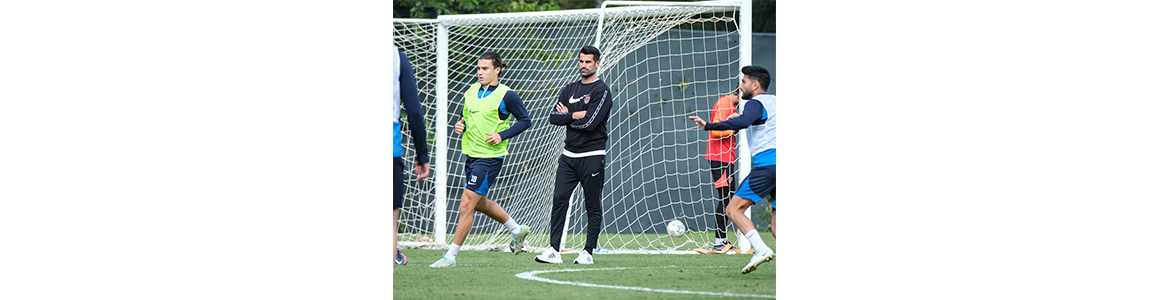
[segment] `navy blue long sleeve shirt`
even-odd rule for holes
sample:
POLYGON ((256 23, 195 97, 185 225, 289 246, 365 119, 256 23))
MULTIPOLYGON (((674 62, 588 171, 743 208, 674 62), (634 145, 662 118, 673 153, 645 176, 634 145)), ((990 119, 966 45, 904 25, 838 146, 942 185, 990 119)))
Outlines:
POLYGON ((407 120, 415 150, 415 161, 421 163, 429 163, 429 151, 427 145, 427 133, 420 101, 418 95, 418 90, 416 81, 411 64, 404 53, 399 52, 400 68, 399 80, 400 84, 400 99, 407 115, 407 120))
POLYGON ((764 109, 762 105, 759 101, 754 101, 748 100, 745 104, 743 113, 739 116, 721 122, 707 123, 704 129, 707 130, 736 130, 746 128, 752 125, 762 124, 766 121, 762 119, 764 109))

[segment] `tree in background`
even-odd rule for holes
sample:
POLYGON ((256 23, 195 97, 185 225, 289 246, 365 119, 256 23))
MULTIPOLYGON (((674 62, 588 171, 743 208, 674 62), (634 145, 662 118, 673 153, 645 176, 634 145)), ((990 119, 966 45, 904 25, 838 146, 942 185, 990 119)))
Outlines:
POLYGON ((565 0, 439 0, 400 0, 394 2, 394 18, 411 18, 430 19, 437 18, 437 15, 449 15, 517 12, 562 10, 561 4, 568 1, 565 0))

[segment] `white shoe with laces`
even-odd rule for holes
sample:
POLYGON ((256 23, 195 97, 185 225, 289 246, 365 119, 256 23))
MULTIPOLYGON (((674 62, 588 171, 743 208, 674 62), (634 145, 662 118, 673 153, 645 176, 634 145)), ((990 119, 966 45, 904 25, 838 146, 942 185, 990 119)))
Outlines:
POLYGON ((530 232, 530 227, 526 225, 520 225, 521 233, 517 234, 518 235, 513 235, 513 240, 510 244, 511 249, 514 254, 519 254, 522 250, 524 240, 530 232))
POLYGON ((594 264, 593 259, 591 254, 584 250, 581 250, 579 256, 572 262, 575 264, 594 264))
POLYGON ((741 271, 742 274, 747 274, 755 270, 761 264, 765 262, 771 261, 774 257, 774 251, 766 250, 758 255, 754 255, 749 262, 741 271))
POLYGON ((559 252, 551 248, 550 248, 546 250, 541 254, 535 257, 535 261, 543 263, 558 264, 564 263, 559 252))

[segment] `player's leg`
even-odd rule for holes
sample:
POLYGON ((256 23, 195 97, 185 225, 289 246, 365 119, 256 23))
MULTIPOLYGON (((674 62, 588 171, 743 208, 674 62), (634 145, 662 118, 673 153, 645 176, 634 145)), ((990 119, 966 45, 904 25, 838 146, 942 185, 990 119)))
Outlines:
POLYGON ((771 231, 774 238, 776 237, 776 225, 777 227, 776 220, 776 212, 775 208, 774 208, 771 214, 772 215, 771 220, 771 231))
POLYGON ((459 210, 459 214, 452 242, 448 250, 444 256, 429 266, 438 268, 454 266, 457 255, 465 241, 473 224, 475 209, 482 197, 474 191, 480 188, 486 180, 487 172, 487 166, 481 159, 468 157, 465 163, 465 172, 466 184, 460 199, 459 210))
POLYGON ((510 248, 514 254, 518 254, 522 251, 523 241, 530 232, 530 228, 526 225, 521 225, 511 218, 504 208, 496 202, 489 199, 484 194, 479 201, 475 209, 477 211, 483 213, 498 222, 505 225, 505 226, 513 236, 513 240, 510 244, 510 248))
POLYGON ((392 247, 395 258, 394 260, 396 265, 407 265, 407 257, 397 248, 398 218, 400 211, 404 204, 404 194, 405 190, 404 177, 404 164, 402 158, 400 157, 394 160, 393 186, 394 190, 394 194, 392 220, 393 225, 392 238, 392 247))
POLYGON ((570 161, 577 159, 561 155, 558 160, 558 166, 555 177, 553 190, 552 207, 550 222, 550 246, 555 250, 559 251, 561 243, 561 236, 563 232, 564 225, 566 221, 569 203, 573 191, 577 186, 579 182, 577 173, 570 161))
POLYGON ((506 222, 510 217, 504 209, 496 202, 486 198, 486 196, 480 195, 480 200, 478 201, 474 210, 482 213, 488 216, 501 224, 506 222))
POLYGON ((601 195, 605 178, 605 155, 591 156, 580 159, 578 169, 584 171, 579 174, 582 186, 584 205, 586 209, 587 219, 587 237, 583 252, 574 263, 583 264, 593 264, 592 254, 596 248, 601 228, 603 214, 601 203, 601 195))
POLYGON ((487 194, 499 173, 502 168, 502 159, 496 158, 483 158, 479 160, 486 169, 485 175, 480 178, 481 182, 477 189, 473 192, 478 195, 478 200, 471 208, 475 211, 481 212, 490 217, 494 220, 502 224, 507 222, 510 218, 507 212, 497 203, 491 200, 487 199, 487 194))
POLYGON ((574 159, 561 155, 558 160, 558 166, 554 182, 553 193, 553 203, 550 220, 550 243, 551 249, 534 258, 537 262, 554 263, 561 263, 560 252, 561 238, 566 220, 569 202, 573 191, 576 187, 578 183, 576 173, 569 161, 574 159))
POLYGON ((398 249, 397 244, 398 220, 400 213, 400 209, 394 209, 392 216, 392 221, 394 225, 392 237, 393 239, 393 247, 395 254, 395 264, 400 265, 406 265, 408 261, 407 256, 398 249))
POLYGON ((752 246, 757 249, 756 253, 751 259, 748 265, 742 269, 741 273, 746 274, 755 270, 758 265, 771 260, 774 256, 772 249, 762 240, 750 219, 743 213, 753 204, 762 200, 762 195, 773 193, 775 182, 775 166, 754 167, 745 181, 737 192, 728 208, 733 222, 740 231, 746 231, 744 237, 748 239, 752 246))
POLYGON ((464 189, 461 198, 459 206, 459 215, 457 220, 457 224, 453 239, 453 244, 460 246, 464 243, 466 238, 469 233, 474 221, 474 214, 479 201, 484 197, 468 189, 464 189))
POLYGON ((772 198, 771 227, 771 232, 774 238, 775 236, 776 238, 776 225, 777 227, 776 220, 776 201, 777 201, 775 189, 774 188, 771 194, 772 198))
POLYGON ((754 224, 751 222, 750 218, 745 215, 746 210, 755 203, 754 201, 734 195, 727 208, 728 218, 730 218, 733 224, 742 232, 749 232, 755 230, 754 224))
POLYGON ((733 187, 733 164, 717 161, 710 161, 716 189, 716 197, 718 198, 715 204, 716 238, 715 244, 711 250, 718 253, 723 253, 734 247, 727 240, 727 217, 726 208, 730 203, 733 187))
MULTIPOLYGON (((476 168, 471 178, 476 179, 474 184, 469 179, 467 188, 463 192, 466 196, 468 191, 472 191, 472 195, 467 196, 477 198, 472 202, 466 202, 460 203, 460 221, 465 211, 474 211, 481 212, 501 224, 508 227, 508 231, 512 234, 512 254, 519 254, 524 243, 524 237, 528 237, 529 230, 527 226, 520 225, 508 215, 508 211, 504 211, 504 207, 488 198, 488 192, 496 182, 496 177, 500 176, 500 171, 504 167, 504 158, 476 158, 475 164, 476 168)), ((467 225, 467 231, 470 232, 471 225, 467 225)), ((460 228, 456 226, 457 233, 460 228)), ((469 212, 467 214, 474 214, 474 212, 469 212)), ((462 245, 462 239, 459 244, 462 245)), ((467 233, 463 233, 465 237, 467 233)))

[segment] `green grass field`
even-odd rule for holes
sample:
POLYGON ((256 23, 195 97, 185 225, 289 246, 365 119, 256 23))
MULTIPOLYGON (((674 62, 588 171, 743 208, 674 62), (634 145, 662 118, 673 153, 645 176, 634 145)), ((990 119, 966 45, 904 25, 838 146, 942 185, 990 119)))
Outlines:
MULTIPOLYGON (((436 269, 427 267, 444 254, 446 250, 423 250, 403 249, 409 260, 408 266, 397 266, 394 270, 394 299, 401 299, 614 299, 690 299, 775 297, 776 261, 765 263, 750 274, 739 274, 740 269, 749 261, 750 255, 686 254, 682 255, 648 254, 594 254, 594 265, 576 265, 571 262, 577 257, 577 253, 563 253, 564 264, 542 264, 532 260, 538 253, 524 252, 518 255, 507 252, 461 251, 458 256, 458 266, 445 269, 436 269), (556 281, 646 289, 735 294, 741 296, 723 296, 710 294, 680 293, 560 284, 520 278, 516 274, 532 271, 556 271, 577 269, 582 271, 540 273, 531 276, 556 281)), ((775 249, 775 241, 771 234, 764 232, 761 238, 775 249)))

